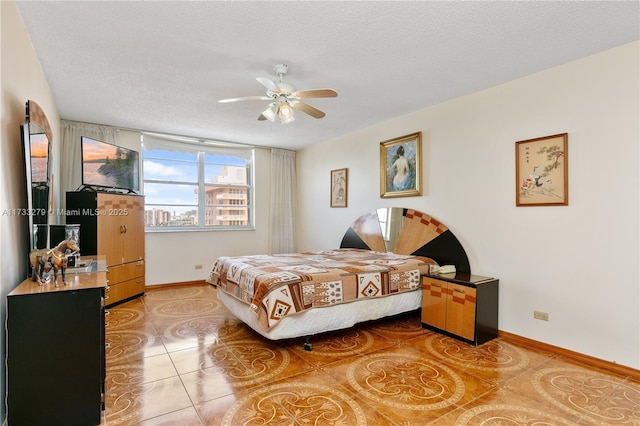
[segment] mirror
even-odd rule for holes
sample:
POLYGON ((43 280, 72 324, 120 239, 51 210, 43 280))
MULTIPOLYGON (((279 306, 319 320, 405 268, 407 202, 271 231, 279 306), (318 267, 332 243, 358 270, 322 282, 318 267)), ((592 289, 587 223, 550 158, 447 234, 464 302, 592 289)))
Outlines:
POLYGON ((400 208, 379 208, 377 211, 378 219, 382 234, 385 246, 387 252, 393 252, 396 246, 397 241, 401 231, 404 218, 404 209, 400 208))
POLYGON ((457 271, 464 273, 470 273, 470 266, 468 258, 464 249, 457 238, 445 224, 425 213, 412 209, 396 207, 386 207, 371 211, 363 215, 353 222, 343 237, 340 247, 347 248, 357 248, 383 252, 392 252, 398 254, 412 254, 433 258, 439 265, 454 265, 457 271))
POLYGON ((52 131, 46 116, 40 106, 30 99, 26 104, 26 121, 21 127, 21 131, 25 169, 25 176, 27 196, 27 208, 28 226, 30 238, 30 250, 48 247, 48 225, 50 190, 50 162, 52 138, 52 131))

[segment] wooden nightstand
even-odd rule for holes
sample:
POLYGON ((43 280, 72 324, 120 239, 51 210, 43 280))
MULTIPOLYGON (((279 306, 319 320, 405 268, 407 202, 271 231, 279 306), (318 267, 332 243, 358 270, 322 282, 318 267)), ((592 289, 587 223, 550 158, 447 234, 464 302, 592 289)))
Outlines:
POLYGON ((448 335, 472 344, 479 345, 498 336, 498 279, 461 273, 441 275, 422 275, 422 302, 421 319, 423 327, 448 335))

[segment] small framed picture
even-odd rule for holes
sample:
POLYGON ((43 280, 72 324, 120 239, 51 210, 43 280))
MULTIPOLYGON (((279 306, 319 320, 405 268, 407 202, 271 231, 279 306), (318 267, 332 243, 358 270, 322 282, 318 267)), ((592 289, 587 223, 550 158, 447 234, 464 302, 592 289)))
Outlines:
POLYGON ((516 142, 516 206, 568 206, 568 133, 559 134, 516 142))
POLYGON ((422 195, 421 184, 421 132, 412 134, 389 140, 380 143, 380 196, 383 198, 394 197, 417 196, 422 195))
POLYGON ((331 170, 331 177, 330 206, 333 208, 340 208, 347 207, 348 197, 348 169, 346 168, 331 170))

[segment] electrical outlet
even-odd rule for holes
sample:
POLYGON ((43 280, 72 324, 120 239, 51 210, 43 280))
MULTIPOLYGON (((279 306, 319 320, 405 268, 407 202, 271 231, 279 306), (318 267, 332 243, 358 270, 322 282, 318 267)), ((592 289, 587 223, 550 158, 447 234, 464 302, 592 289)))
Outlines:
POLYGON ((534 318, 540 320, 549 321, 549 314, 545 312, 539 311, 534 311, 534 318))
POLYGON ((196 267, 195 268, 196 270, 203 269, 203 265, 202 264, 198 264, 194 266, 196 267))

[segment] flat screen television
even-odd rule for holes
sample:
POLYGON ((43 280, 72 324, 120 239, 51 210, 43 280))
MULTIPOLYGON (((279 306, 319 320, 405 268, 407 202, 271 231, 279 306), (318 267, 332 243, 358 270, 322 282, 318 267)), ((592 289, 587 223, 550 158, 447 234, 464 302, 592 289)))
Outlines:
POLYGON ((82 186, 99 189, 105 189, 126 190, 130 192, 139 192, 139 152, 86 137, 82 136, 81 139, 82 161, 82 186))

